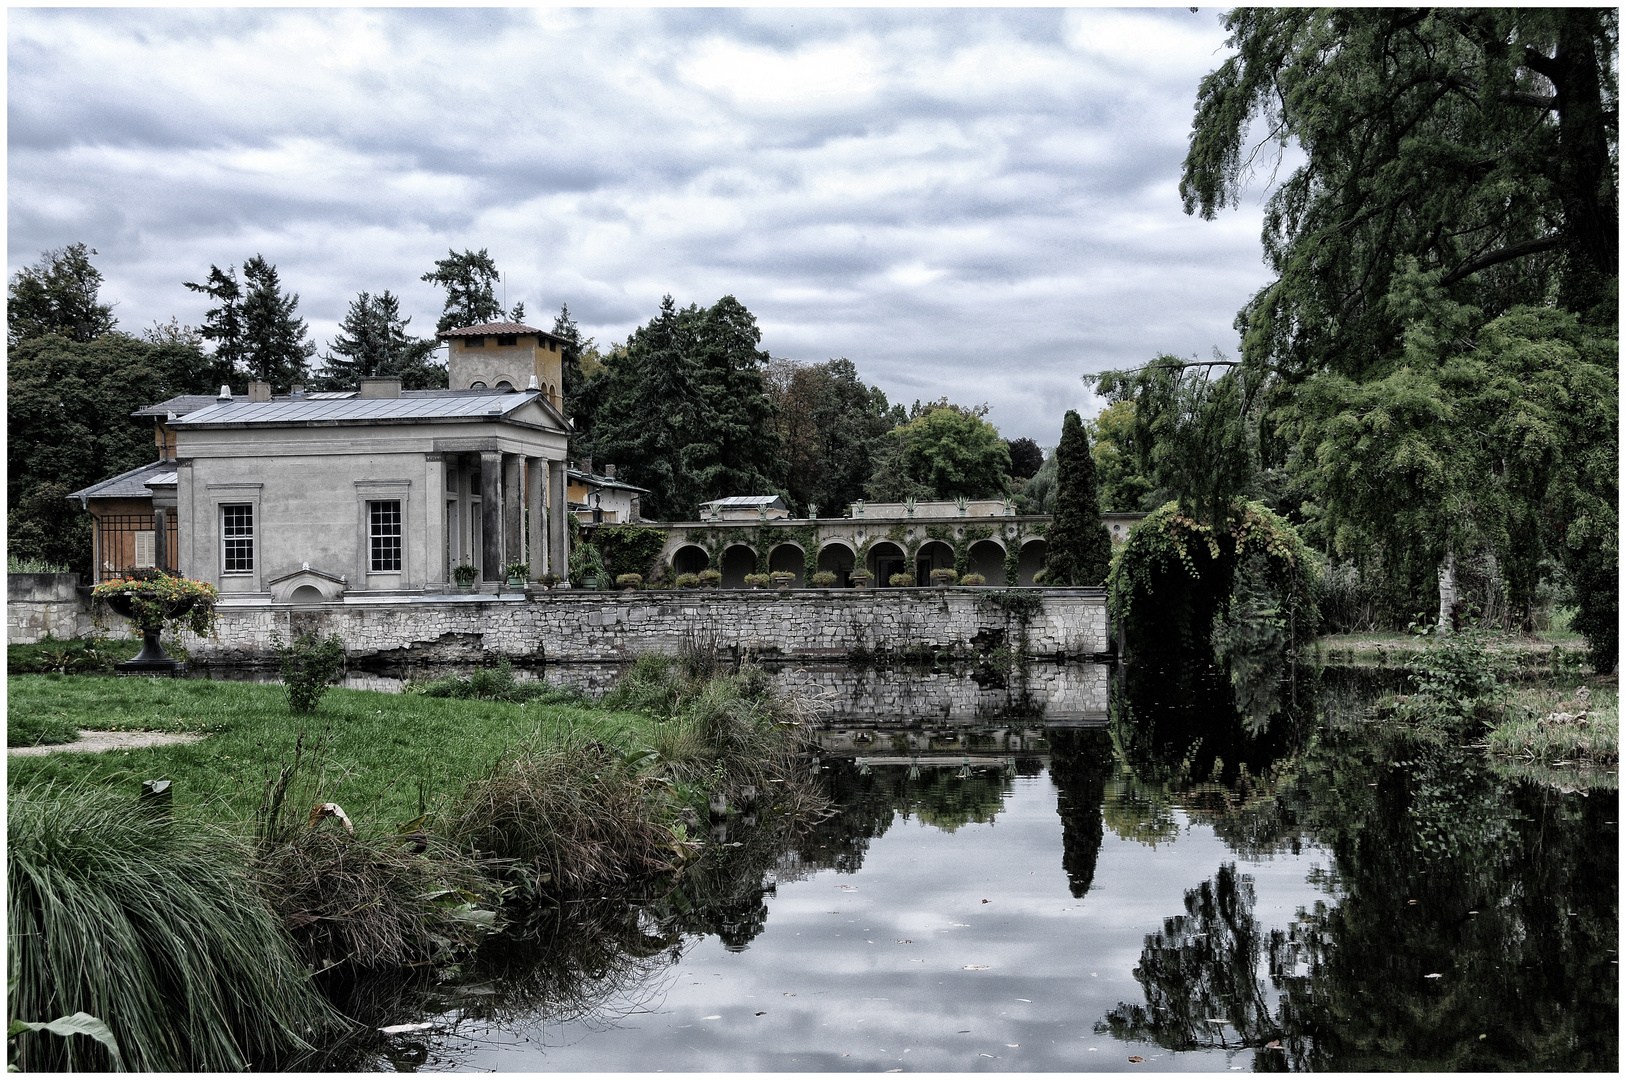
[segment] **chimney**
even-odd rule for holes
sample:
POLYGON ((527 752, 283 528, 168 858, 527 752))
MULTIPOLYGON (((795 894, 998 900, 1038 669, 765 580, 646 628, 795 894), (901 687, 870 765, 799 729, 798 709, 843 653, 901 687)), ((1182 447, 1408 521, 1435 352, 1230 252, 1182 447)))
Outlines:
POLYGON ((292 399, 299 400, 303 399, 305 395, 305 386, 302 384, 292 384, 290 387, 290 396, 292 399))
POLYGON ((375 376, 360 378, 359 398, 364 399, 400 398, 402 389, 402 380, 400 376, 375 376))
POLYGON ((580 471, 589 475, 593 475, 593 460, 591 456, 583 457, 581 462, 580 471))
POLYGON ((640 498, 638 495, 632 495, 630 502, 631 504, 630 509, 629 520, 635 523, 642 521, 640 498))
POLYGON ((232 401, 232 394, 229 385, 223 383, 216 401, 227 402, 232 401))
POLYGON ((248 395, 250 402, 270 402, 272 397, 271 385, 267 382, 259 381, 250 381, 248 395))
POLYGON ((603 475, 608 479, 615 479, 616 475, 616 466, 612 464, 605 464, 603 475))

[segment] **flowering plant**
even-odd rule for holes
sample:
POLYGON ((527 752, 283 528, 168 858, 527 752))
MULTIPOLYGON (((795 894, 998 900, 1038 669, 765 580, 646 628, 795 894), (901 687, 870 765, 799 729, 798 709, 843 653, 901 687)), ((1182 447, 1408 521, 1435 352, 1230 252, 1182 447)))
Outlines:
POLYGON ((185 627, 200 636, 208 634, 214 624, 218 590, 211 584, 157 571, 133 571, 122 577, 100 583, 92 591, 93 599, 106 604, 119 614, 129 618, 143 629, 168 623, 173 631, 185 627))

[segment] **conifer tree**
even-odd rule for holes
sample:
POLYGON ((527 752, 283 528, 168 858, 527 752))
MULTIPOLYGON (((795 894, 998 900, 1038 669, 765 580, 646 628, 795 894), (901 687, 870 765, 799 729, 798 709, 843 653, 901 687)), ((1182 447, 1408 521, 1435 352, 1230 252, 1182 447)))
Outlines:
POLYGON ((363 291, 350 305, 339 335, 332 339, 329 354, 324 357, 325 369, 315 382, 320 388, 333 390, 355 388, 363 376, 400 375, 405 389, 435 389, 447 386, 445 366, 430 361, 436 346, 434 341, 417 338, 405 332, 411 317, 400 316, 398 298, 386 290, 376 296, 363 291))
POLYGON ((241 306, 244 361, 251 377, 282 387, 305 383, 305 361, 315 353, 315 345, 306 340, 306 323, 295 315, 299 295, 282 292, 276 267, 257 254, 243 263, 245 289, 241 306))
POLYGON ((34 266, 25 268, 10 279, 8 294, 8 343, 14 346, 22 340, 55 333, 76 342, 90 342, 116 327, 111 305, 99 302, 99 289, 103 279, 101 273, 89 262, 89 256, 98 253, 81 242, 64 248, 45 252, 34 266))
POLYGON ((1058 476, 1053 523, 1047 535, 1047 559, 1044 573, 1046 583, 1058 585, 1101 585, 1106 581, 1111 554, 1111 541, 1105 525, 1100 519, 1094 464, 1086 431, 1077 411, 1067 410, 1056 455, 1058 476))

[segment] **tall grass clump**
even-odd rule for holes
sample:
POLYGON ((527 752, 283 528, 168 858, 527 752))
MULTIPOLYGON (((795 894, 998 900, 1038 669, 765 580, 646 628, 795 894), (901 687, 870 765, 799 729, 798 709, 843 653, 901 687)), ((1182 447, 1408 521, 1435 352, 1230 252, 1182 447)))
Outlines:
MULTIPOLYGON (((139 808, 134 797, 98 786, 24 787, 8 793, 8 980, 14 984, 9 1007, 12 1018, 42 1020, 82 1011, 106 1021, 122 1051, 125 1067, 140 1071, 232 1071, 284 1067, 345 1023, 317 994, 285 931, 280 927, 247 873, 245 852, 227 836, 139 808)), ((101 1046, 85 1040, 22 1035, 15 1063, 25 1071, 106 1071, 112 1063, 101 1046)))

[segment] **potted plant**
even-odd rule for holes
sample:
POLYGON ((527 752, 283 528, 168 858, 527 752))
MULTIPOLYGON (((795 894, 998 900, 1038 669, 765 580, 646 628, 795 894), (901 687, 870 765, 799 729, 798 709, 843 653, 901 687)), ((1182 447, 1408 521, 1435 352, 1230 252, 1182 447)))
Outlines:
POLYGON ((826 571, 821 571, 814 574, 811 580, 813 586, 819 588, 832 588, 836 583, 838 578, 834 572, 826 571))
POLYGON ((931 570, 929 575, 932 585, 938 587, 945 587, 955 584, 958 580, 958 576, 954 570, 949 568, 940 568, 931 570))
POLYGON ((700 575, 695 573, 682 573, 677 575, 675 582, 677 588, 684 589, 690 589, 699 588, 701 581, 700 575))
POLYGON ((560 581, 558 576, 551 573, 543 574, 539 579, 539 584, 545 589, 550 590, 559 585, 560 581))
POLYGON ((515 561, 507 564, 505 568, 507 576, 507 584, 512 587, 522 587, 529 573, 529 563, 522 561, 515 561))
POLYGON ((859 568, 854 570, 850 573, 849 578, 854 588, 865 588, 869 587, 873 579, 873 575, 866 569, 859 568))
POLYGON ((744 583, 747 587, 754 589, 760 589, 770 583, 770 574, 745 574, 744 583))
POLYGON ((916 583, 914 575, 910 573, 898 573, 890 576, 888 580, 889 584, 894 587, 913 587, 916 583))
POLYGON ((619 588, 625 590, 639 589, 643 584, 643 579, 641 575, 635 573, 621 574, 615 578, 615 585, 619 588))
POLYGON ((478 578, 478 570, 471 564, 464 562, 453 568, 453 576, 459 591, 466 592, 473 591, 478 578))
POLYGON ((959 583, 962 586, 983 586, 987 583, 984 575, 973 573, 968 573, 960 578, 959 583))
POLYGON ((703 587, 710 588, 715 588, 719 587, 721 579, 721 572, 714 569, 708 569, 702 571, 697 575, 700 583, 703 587))
POLYGON ((130 660, 115 665, 115 670, 122 673, 181 674, 187 669, 185 663, 168 657, 162 649, 160 635, 166 622, 175 630, 185 628, 200 636, 208 633, 213 626, 218 592, 211 584, 157 571, 134 573, 96 586, 92 593, 94 599, 104 603, 116 613, 131 620, 142 631, 143 645, 139 653, 130 660))
POLYGON ((787 590, 795 580, 796 576, 793 572, 780 571, 770 573, 769 577, 772 584, 777 588, 781 590, 787 590))

